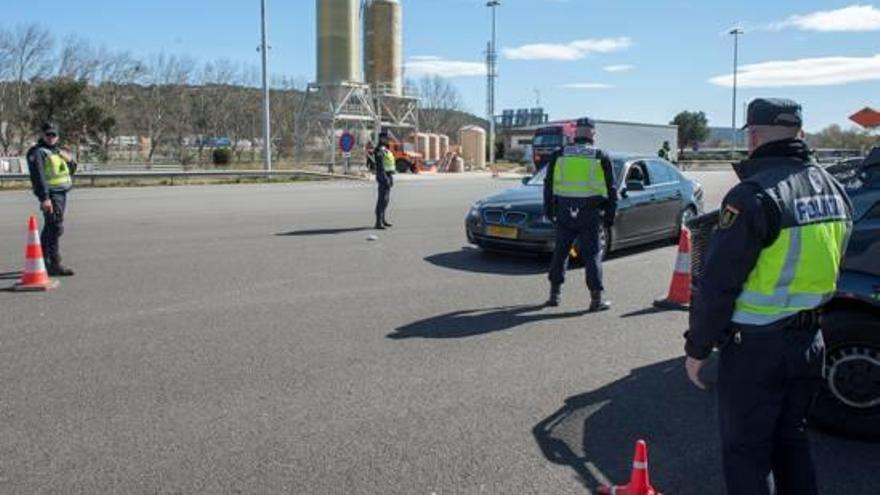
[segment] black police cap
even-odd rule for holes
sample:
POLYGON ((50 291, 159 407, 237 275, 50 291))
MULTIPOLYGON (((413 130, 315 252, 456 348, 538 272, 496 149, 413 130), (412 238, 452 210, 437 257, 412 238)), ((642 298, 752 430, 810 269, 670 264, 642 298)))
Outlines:
POLYGON ((790 99, 775 98, 760 98, 752 101, 749 105, 746 124, 744 128, 751 126, 771 126, 794 127, 802 127, 803 122, 801 105, 790 99))
POLYGON ((59 134, 57 126, 53 123, 49 122, 47 122, 41 125, 41 132, 44 134, 59 134))
POLYGON ((595 124, 593 120, 589 118, 583 117, 585 118, 579 118, 576 122, 576 126, 580 128, 582 127, 586 128, 595 129, 595 124))

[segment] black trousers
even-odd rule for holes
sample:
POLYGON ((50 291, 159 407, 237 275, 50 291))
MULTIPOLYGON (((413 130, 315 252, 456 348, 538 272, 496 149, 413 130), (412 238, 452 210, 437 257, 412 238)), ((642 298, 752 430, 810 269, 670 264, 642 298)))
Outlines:
POLYGON ((56 265, 60 263, 61 259, 59 241, 64 232, 64 219, 66 206, 67 192, 51 192, 49 198, 53 205, 53 213, 44 212, 44 224, 41 234, 41 243, 45 260, 48 265, 56 265))
POLYGON ((722 348, 720 356, 718 389, 723 465, 728 495, 769 495, 774 484, 778 495, 815 495, 819 493, 807 434, 805 416, 821 382, 824 356, 824 343, 821 335, 814 327, 809 329, 790 328, 761 333, 742 331, 739 343, 735 339, 722 348))
POLYGON ((549 274, 549 279, 552 285, 561 286, 564 282, 569 259, 569 254, 575 240, 579 240, 580 254, 585 265, 586 277, 586 284, 591 292, 604 291, 602 267, 600 232, 603 226, 603 218, 601 212, 598 208, 590 208, 578 210, 577 218, 561 218, 566 215, 571 216, 570 211, 564 208, 559 213, 560 217, 557 223, 556 241, 549 274))
POLYGON ((390 195, 393 184, 393 176, 389 173, 387 176, 387 183, 383 181, 378 181, 378 193, 375 211, 376 219, 377 223, 381 223, 385 218, 387 208, 390 202, 390 195))

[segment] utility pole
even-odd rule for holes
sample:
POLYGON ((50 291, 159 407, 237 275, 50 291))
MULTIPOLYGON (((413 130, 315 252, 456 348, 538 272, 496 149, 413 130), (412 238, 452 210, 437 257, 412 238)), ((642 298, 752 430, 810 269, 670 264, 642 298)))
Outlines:
POLYGON ((262 65, 263 105, 263 155, 265 171, 272 172, 271 130, 270 107, 270 97, 268 75, 268 69, 269 59, 268 54, 269 48, 268 44, 266 0, 261 0, 261 19, 262 41, 261 45, 262 65))
POLYGON ((495 163, 495 141, 496 137, 495 112, 495 84, 497 76, 496 28, 496 8, 501 4, 500 0, 489 0, 486 5, 491 9, 492 16, 491 33, 491 39, 488 46, 487 55, 487 118, 489 122, 489 164, 494 167, 495 163))
POLYGON ((735 161, 735 153, 737 142, 737 121, 736 117, 737 113, 737 90, 738 68, 738 48, 739 36, 744 34, 743 28, 735 27, 728 32, 734 37, 733 78, 733 93, 731 139, 731 159, 735 161))

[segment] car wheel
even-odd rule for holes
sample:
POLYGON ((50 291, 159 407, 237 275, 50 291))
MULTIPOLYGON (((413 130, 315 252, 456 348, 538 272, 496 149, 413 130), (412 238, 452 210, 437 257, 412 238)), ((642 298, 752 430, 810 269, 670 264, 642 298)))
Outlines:
POLYGON ((880 321, 875 314, 863 311, 841 309, 830 312, 823 319, 823 331, 826 341, 826 376, 811 413, 811 418, 819 425, 829 430, 860 439, 880 439, 880 321))
POLYGON ((411 171, 411 164, 407 160, 403 159, 397 159, 395 165, 395 167, 398 173, 405 173, 411 171))
POLYGON ((677 245, 680 239, 681 233, 682 228, 687 225, 687 223, 697 215, 696 209, 692 206, 689 206, 680 213, 679 217, 676 231, 674 236, 672 239, 672 243, 677 245))

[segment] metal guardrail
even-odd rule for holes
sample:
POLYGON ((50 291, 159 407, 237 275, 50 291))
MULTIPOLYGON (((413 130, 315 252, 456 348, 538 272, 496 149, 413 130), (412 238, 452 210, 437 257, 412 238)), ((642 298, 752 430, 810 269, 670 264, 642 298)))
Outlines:
MULTIPOLYGON (((154 179, 168 179, 173 186, 175 180, 195 178, 262 178, 283 177, 290 178, 297 177, 331 179, 353 180, 362 181, 367 179, 359 176, 296 170, 271 172, 250 170, 230 170, 218 171, 129 171, 86 171, 77 173, 75 177, 77 182, 89 181, 90 185, 94 186, 98 180, 154 179)), ((16 173, 6 174, 0 173, 0 186, 5 181, 24 181, 29 180, 29 174, 16 173)))

